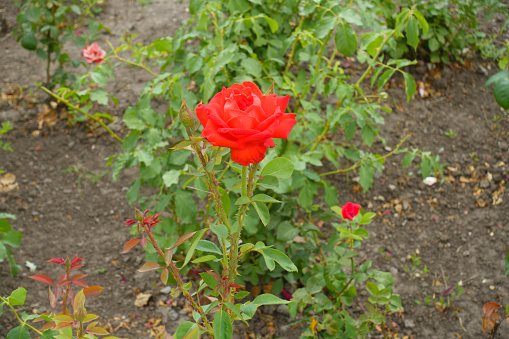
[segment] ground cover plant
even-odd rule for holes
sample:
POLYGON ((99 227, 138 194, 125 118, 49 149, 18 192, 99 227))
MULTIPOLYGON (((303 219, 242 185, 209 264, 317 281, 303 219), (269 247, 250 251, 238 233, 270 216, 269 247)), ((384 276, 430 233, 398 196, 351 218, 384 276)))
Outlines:
MULTIPOLYGON (((342 246, 347 246, 331 254, 327 252, 335 249, 333 243, 321 248, 322 254, 317 251, 332 235, 323 231, 321 221, 325 221, 328 225, 336 216, 328 208, 336 206, 341 198, 333 184, 323 179, 334 174, 359 170, 359 182, 362 188, 367 189, 375 181, 376 169, 380 169, 386 159, 401 152, 405 155, 404 164, 410 166, 416 156, 423 156, 420 169, 422 177, 435 176, 441 172, 439 159, 428 152, 422 152, 415 148, 405 149, 402 143, 408 140, 404 136, 392 144, 394 148, 384 155, 369 154, 368 149, 361 145, 361 139, 366 144, 373 143, 378 131, 376 121, 368 120, 380 112, 387 94, 376 92, 358 96, 367 89, 355 84, 371 80, 370 71, 374 69, 382 76, 381 80, 375 79, 377 90, 382 91, 391 82, 383 80, 398 72, 403 74, 403 83, 406 87, 406 101, 410 98, 415 90, 412 86, 415 82, 412 77, 398 68, 402 63, 383 60, 373 63, 382 53, 376 54, 393 37, 399 36, 400 32, 412 36, 407 31, 410 18, 417 20, 418 14, 411 10, 402 13, 402 22, 400 30, 387 31, 372 55, 361 45, 357 57, 361 60, 372 57, 367 73, 361 72, 353 85, 347 79, 339 84, 346 88, 352 88, 352 92, 345 97, 346 101, 332 99, 333 103, 327 105, 327 97, 322 98, 326 91, 310 86, 308 96, 299 94, 307 91, 296 87, 301 69, 304 69, 303 79, 313 74, 317 60, 321 71, 319 59, 308 61, 305 55, 302 60, 288 62, 290 65, 286 71, 286 65, 280 68, 289 80, 284 79, 282 85, 274 81, 272 88, 270 81, 264 84, 263 79, 254 79, 268 94, 275 90, 278 95, 297 94, 296 99, 290 101, 291 112, 296 112, 298 123, 294 128, 301 128, 296 136, 288 135, 288 142, 272 144, 268 141, 260 146, 248 146, 255 149, 249 156, 261 161, 261 170, 257 176, 253 174, 258 182, 265 186, 258 186, 259 192, 252 196, 265 195, 264 200, 249 201, 250 208, 245 218, 246 223, 244 227, 246 235, 242 240, 244 244, 262 242, 266 244, 274 244, 274 250, 288 253, 290 258, 294 260, 298 272, 287 272, 266 258, 265 254, 258 251, 250 251, 245 255, 246 263, 239 268, 242 279, 234 283, 240 285, 273 282, 272 293, 285 295, 283 289, 290 289, 296 298, 289 310, 306 316, 298 319, 305 324, 303 335, 313 336, 319 333, 323 336, 333 336, 342 331, 348 336, 355 336, 352 331, 358 331, 359 335, 365 334, 369 328, 382 332, 386 330, 384 321, 377 317, 364 319, 366 326, 362 325, 363 319, 353 325, 354 320, 345 321, 347 314, 342 314, 339 319, 330 316, 336 315, 335 308, 343 308, 341 295, 351 297, 354 292, 347 288, 352 280, 341 273, 342 267, 333 267, 339 274, 333 278, 338 279, 339 287, 329 283, 326 290, 319 290, 328 284, 321 281, 323 274, 320 270, 322 266, 332 269, 322 260, 330 255, 353 265, 352 271, 357 267, 353 260, 348 260, 353 252, 348 251, 348 245, 358 246, 360 240, 366 235, 362 230, 355 234, 356 227, 349 224, 343 226, 336 224, 342 246), (294 170, 291 176, 274 179, 265 177, 262 172, 273 161, 293 164, 294 170), (332 137, 338 132, 346 137, 347 129, 353 122, 355 129, 359 128, 360 136, 341 142, 332 137), (348 121, 337 121, 337 126, 327 126, 327 120, 323 119, 323 113, 331 110, 330 117, 345 116, 348 121), (326 193, 324 201, 313 200, 313 196, 322 191, 326 193), (354 159, 345 168, 343 156, 349 155, 354 159), (276 146, 265 155, 259 148, 276 146), (335 151, 337 155, 327 157, 327 147, 335 151), (331 305, 327 302, 328 298, 337 300, 341 304, 331 305), (304 253, 314 252, 317 257, 317 262, 304 253), (324 163, 331 169, 327 172, 319 169, 324 163), (331 159, 338 161, 338 166, 330 168, 328 162, 335 163, 331 159), (289 161, 281 160, 281 156, 288 157, 289 161), (265 160, 260 159, 261 152, 265 156, 265 160), (359 117, 367 119, 363 124, 359 117), (361 114, 355 110, 365 113, 366 117, 361 114), (344 254, 348 258, 340 259, 344 254), (396 69, 390 68, 396 64, 396 69), (323 316, 316 316, 321 312, 323 316), (266 218, 269 213, 272 217, 266 218)), ((224 275, 224 258, 234 253, 232 246, 226 254, 220 240, 225 238, 224 229, 216 229, 214 220, 222 216, 222 220, 235 219, 234 202, 242 199, 242 187, 239 183, 240 166, 236 165, 235 159, 241 162, 243 158, 237 155, 242 148, 237 141, 220 149, 211 147, 205 140, 198 137, 200 130, 195 130, 197 121, 192 118, 193 110, 181 105, 182 99, 173 98, 167 93, 177 87, 180 78, 168 82, 163 70, 159 75, 156 71, 159 60, 167 61, 168 56, 173 57, 168 51, 159 51, 150 44, 146 46, 134 44, 132 38, 127 37, 125 45, 118 49, 112 46, 115 51, 103 59, 104 53, 98 48, 93 54, 100 56, 96 65, 92 63, 88 73, 73 88, 60 87, 52 96, 67 104, 73 113, 71 121, 81 114, 102 126, 106 126, 112 136, 119 138, 107 124, 109 116, 97 110, 96 105, 90 103, 90 99, 101 104, 106 104, 115 99, 104 87, 114 71, 109 62, 115 60, 140 68, 156 77, 146 87, 137 106, 128 109, 124 117, 126 125, 133 130, 122 142, 124 154, 111 158, 117 177, 122 166, 139 168, 139 176, 128 191, 128 197, 139 206, 140 202, 144 210, 149 207, 157 213, 166 212, 155 219, 161 218, 161 223, 149 228, 150 233, 159 244, 159 248, 171 248, 178 251, 174 253, 167 251, 157 250, 158 246, 146 246, 147 258, 151 263, 145 269, 160 269, 168 275, 168 269, 172 269, 172 262, 162 259, 166 256, 174 256, 178 266, 187 261, 187 266, 182 269, 182 274, 198 271, 200 278, 205 269, 211 269, 224 275), (170 106, 165 117, 153 109, 152 105, 161 94, 170 98, 170 106), (212 191, 206 180, 211 178, 207 171, 217 173, 222 189, 217 188, 218 193, 207 196, 206 191, 212 191), (223 200, 230 202, 231 213, 215 212, 218 202, 223 205, 223 200), (142 186, 151 186, 156 188, 153 195, 145 197, 137 191, 150 192, 142 186), (131 49, 135 51, 136 60, 122 54, 131 49), (200 154, 207 159, 216 158, 206 164, 200 163, 200 154), (232 161, 227 162, 228 156, 228 146, 232 146, 232 161), (186 142, 181 139, 184 131, 192 139, 186 142), (184 241, 187 235, 194 232, 192 240, 184 241), (201 149, 206 148, 208 152, 197 151, 195 141, 201 149), (207 227, 218 232, 206 233, 207 227), (171 151, 166 151, 169 145, 174 146, 171 151), (223 259, 214 257, 221 254, 223 259), (90 114, 90 110, 100 113, 90 114), (101 83, 98 87, 97 78, 101 83)), ((213 75, 214 86, 212 93, 205 84, 206 77, 195 76, 184 79, 188 72, 185 67, 181 74, 185 81, 179 90, 185 93, 188 103, 197 103, 201 96, 210 96, 221 89, 215 87, 231 76, 235 78, 242 72, 236 69, 236 64, 233 59, 221 67, 213 75)), ((368 283, 368 293, 372 294, 371 302, 380 301, 385 305, 391 282, 380 277, 382 286, 374 287, 368 283)), ((340 34, 338 39, 336 32, 351 34, 353 30, 349 23, 342 23, 335 32, 331 30, 329 39, 335 38, 332 53, 347 53, 340 34)), ((323 40, 314 46, 310 42, 305 48, 299 43, 305 35, 300 35, 295 46, 295 55, 304 55, 307 51, 311 55, 317 55, 322 47, 325 58, 330 52, 323 47, 327 45, 323 40)), ((239 131, 219 131, 215 134, 205 131, 201 132, 211 138, 210 142, 223 138, 225 133, 234 133, 239 131)), ((372 275, 366 275, 369 264, 363 264, 355 283, 360 283, 367 277, 376 278, 372 275)), ((308 15, 315 15, 300 20, 303 28, 320 15, 312 11, 308 15)), ((254 19, 267 23, 269 32, 274 15, 261 16, 254 19)), ((217 322, 229 334, 229 327, 220 312, 221 317, 217 322)), ((239 47, 255 45, 247 39, 236 43, 239 47)), ((277 67, 268 67, 269 71, 274 72, 267 79, 276 78, 277 67)), ((338 64, 336 73, 328 75, 332 78, 345 70, 338 64)), ((130 244, 135 244, 137 240, 143 245, 149 241, 143 236, 130 244)), ((253 18, 252 13, 239 9, 242 19, 248 12, 249 18, 253 18)), ((223 16, 217 15, 217 26, 226 27, 220 20, 223 16)), ((206 286, 214 285, 213 281, 202 278, 206 286)), ((203 13, 209 14, 214 18, 210 8, 205 8, 203 13)), ((324 69, 333 58, 322 61, 324 69)), ((244 79, 237 78, 238 82, 254 78, 251 74, 244 79)), ((205 32, 217 29, 216 25, 212 24, 205 32)), ((183 326, 188 330, 195 330, 187 323, 183 326)), ((205 319, 202 325, 199 317, 198 322, 206 331, 205 319)), ((230 11, 235 12, 235 8, 226 8, 223 13, 230 11)), ((287 50, 292 51, 294 45, 288 44, 287 50)), ((137 234, 137 226, 131 229, 133 234, 137 234)), ((192 14, 201 12, 190 7, 192 14)), ((226 53, 213 61, 223 60, 226 53)), ((265 60, 259 60, 263 71, 265 60)), ((168 64, 168 70, 174 70, 174 65, 168 64)), ((270 250, 261 248, 262 252, 274 253, 270 250)), ((242 318, 246 317, 246 312, 239 312, 242 318)), ((149 216, 148 223, 154 221, 153 216, 149 216)), ((225 313, 230 317, 229 312, 235 312, 230 308, 225 313)), ((91 122, 92 131, 98 126, 91 122)), ((229 125, 223 128, 241 128, 229 125)), ((255 5, 248 9, 259 10, 255 5)), ((220 8, 216 2, 213 10, 220 8)), ((253 55, 263 55, 256 50, 253 55)), ((82 56, 87 57, 90 53, 84 52, 82 56)), ((325 8, 324 12, 331 13, 330 9, 325 8)), ((239 39, 228 34, 228 38, 239 39)), ((252 33, 252 41, 257 33, 252 33)), ((226 238, 233 236, 227 232, 226 238)), ((424 22, 420 29, 425 30, 424 22)), ((214 307, 209 307, 205 310, 210 311, 214 307)), ((340 20, 331 14, 334 20, 340 20)), ((233 137, 228 134, 228 141, 233 137)), ((188 54, 184 50, 181 55, 188 54)), ((301 84, 307 82, 301 79, 301 84)), ((374 310, 370 308, 367 314, 374 310)), ((199 308, 195 308, 199 315, 199 308)), ((145 221, 146 216, 140 221, 145 221)))

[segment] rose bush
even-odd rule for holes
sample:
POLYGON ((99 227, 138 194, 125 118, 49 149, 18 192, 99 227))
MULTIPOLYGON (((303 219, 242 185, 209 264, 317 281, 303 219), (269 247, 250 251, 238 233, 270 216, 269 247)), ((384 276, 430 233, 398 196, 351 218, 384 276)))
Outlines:
POLYGON ((235 84, 229 88, 225 88, 211 99, 208 105, 200 104, 196 109, 197 116, 204 128, 202 134, 209 142, 215 146, 227 147, 231 149, 231 160, 244 166, 254 163, 260 163, 264 158, 268 148, 274 148, 275 144, 272 138, 282 138, 287 139, 292 128, 296 122, 295 118, 296 114, 284 113, 289 100, 289 95, 282 97, 275 95, 263 95, 261 91, 256 84, 247 81, 242 84, 235 84))
POLYGON ((82 56, 86 61, 88 63, 101 63, 106 55, 106 52, 96 43, 98 42, 95 42, 90 45, 88 45, 84 48, 82 50, 82 56))
POLYGON ((361 208, 361 206, 357 204, 350 202, 349 202, 344 206, 342 207, 341 212, 344 219, 347 220, 345 219, 353 220, 353 219, 359 212, 361 208))

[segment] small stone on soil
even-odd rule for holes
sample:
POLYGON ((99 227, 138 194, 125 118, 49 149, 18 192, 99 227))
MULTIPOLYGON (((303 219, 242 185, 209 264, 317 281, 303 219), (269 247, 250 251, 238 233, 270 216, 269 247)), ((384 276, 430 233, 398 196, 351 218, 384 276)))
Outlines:
POLYGON ((415 327, 415 324, 413 320, 409 319, 405 319, 404 322, 404 326, 410 328, 411 328, 415 327))

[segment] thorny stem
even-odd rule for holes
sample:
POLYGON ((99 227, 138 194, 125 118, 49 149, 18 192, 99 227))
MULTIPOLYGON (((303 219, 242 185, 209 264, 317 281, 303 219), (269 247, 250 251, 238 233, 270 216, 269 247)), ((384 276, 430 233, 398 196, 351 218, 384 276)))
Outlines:
MULTIPOLYGON (((361 166, 362 162, 361 162, 344 169, 340 169, 324 173, 319 174, 321 177, 329 175, 348 172, 358 168, 361 166)), ((411 136, 407 135, 401 140, 394 150, 375 160, 373 161, 379 161, 377 160, 385 159, 395 154, 406 140, 411 136)))
MULTIPOLYGON (((180 290, 184 296, 192 305, 193 309, 199 313, 202 317, 207 330, 210 334, 213 334, 213 330, 207 318, 203 317, 204 313, 201 307, 196 303, 187 290, 183 288, 184 284, 180 275, 179 270, 176 266, 174 261, 170 260, 169 266, 173 276, 175 279, 180 290)), ((164 253, 158 245, 155 239, 148 226, 142 224, 143 229, 148 237, 149 241, 157 252, 163 259, 165 258, 164 253)))
POLYGON ((60 96, 54 93, 50 90, 47 88, 43 86, 39 86, 39 88, 60 102, 64 103, 64 104, 70 108, 79 112, 86 116, 88 118, 95 121, 100 125, 115 139, 121 144, 123 143, 123 140, 118 137, 107 125, 103 123, 101 119, 90 114, 84 111, 78 107, 72 104, 67 100, 60 96))
MULTIPOLYGON (((67 284, 65 293, 63 297, 63 314, 67 314, 68 312, 67 303, 68 305, 68 296, 71 289, 70 286, 70 284, 67 284)), ((70 271, 70 267, 66 266, 66 277, 67 281, 71 281, 70 271)))
POLYGON ((138 67, 143 69, 147 72, 153 76, 157 78, 159 76, 158 75, 144 65, 140 63, 133 62, 129 60, 123 58, 119 56, 118 55, 112 44, 107 40, 106 41, 107 43, 113 52, 113 57, 119 60, 132 66, 138 67))
POLYGON ((16 311, 13 306, 9 303, 8 298, 4 298, 0 296, 0 301, 4 302, 5 304, 9 306, 19 322, 21 324, 28 327, 40 335, 44 334, 43 333, 26 322, 21 319, 16 311))
MULTIPOLYGON (((232 283, 234 281, 237 271, 238 257, 239 259, 238 250, 238 246, 241 232, 243 224, 243 221, 246 209, 246 205, 242 205, 238 213, 238 223, 236 232, 232 235, 230 255, 229 276, 229 283, 232 283)), ((248 197, 248 166, 242 166, 241 197, 248 197)))
MULTIPOLYGON (((292 64, 292 60, 294 56, 297 44, 297 43, 299 40, 298 36, 296 36, 295 40, 292 46, 291 52, 290 52, 286 67, 284 71, 284 74, 286 74, 290 68, 292 64)), ((294 31, 297 32, 298 30, 300 34, 300 28, 301 30, 304 21, 304 17, 302 17, 299 24, 298 28, 294 31)))

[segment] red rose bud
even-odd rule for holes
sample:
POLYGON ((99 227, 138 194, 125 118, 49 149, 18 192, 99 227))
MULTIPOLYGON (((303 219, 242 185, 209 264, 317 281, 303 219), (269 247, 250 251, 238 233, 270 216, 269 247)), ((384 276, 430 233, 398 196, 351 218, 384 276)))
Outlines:
POLYGON ((349 202, 344 206, 342 208, 342 215, 345 220, 347 219, 352 220, 359 212, 361 208, 361 206, 360 205, 349 202))
POLYGON ((212 145, 231 148, 231 160, 244 166, 254 163, 259 163, 264 159, 267 149, 275 147, 274 138, 280 138, 287 139, 291 130, 296 123, 296 114, 284 113, 290 96, 278 97, 274 94, 264 96, 257 85, 251 82, 245 82, 241 84, 235 84, 229 88, 225 88, 211 99, 207 105, 201 104, 197 106, 196 113, 200 122, 204 127, 202 134, 212 145))

